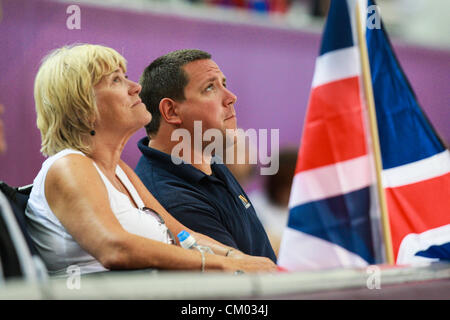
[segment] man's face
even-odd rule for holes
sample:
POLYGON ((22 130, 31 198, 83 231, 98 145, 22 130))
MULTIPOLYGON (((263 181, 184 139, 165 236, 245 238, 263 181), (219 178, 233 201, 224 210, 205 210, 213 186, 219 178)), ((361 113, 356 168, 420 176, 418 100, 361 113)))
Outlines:
POLYGON ((226 79, 220 69, 214 61, 209 59, 203 59, 188 63, 183 68, 188 77, 188 83, 184 90, 185 100, 177 103, 179 115, 182 122, 181 126, 193 134, 194 130, 194 121, 202 121, 202 128, 203 132, 212 128, 220 130, 225 135, 226 129, 236 130, 236 116, 234 106, 237 99, 235 95, 226 88, 226 79))

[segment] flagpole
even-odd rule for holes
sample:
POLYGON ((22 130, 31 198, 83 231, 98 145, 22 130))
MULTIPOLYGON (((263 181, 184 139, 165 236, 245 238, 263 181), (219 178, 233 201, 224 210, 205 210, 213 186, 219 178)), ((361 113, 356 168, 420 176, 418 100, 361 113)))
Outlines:
POLYGON ((357 0, 356 3, 356 20, 359 48, 361 59, 362 75, 363 77, 364 91, 367 103, 369 116, 371 137, 374 156, 377 182, 377 189, 379 198, 381 213, 381 217, 383 229, 383 235, 386 252, 387 263, 393 265, 394 263, 391 233, 386 199, 382 181, 382 163, 377 124, 375 107, 369 62, 367 49, 361 19, 359 5, 359 1, 357 0))

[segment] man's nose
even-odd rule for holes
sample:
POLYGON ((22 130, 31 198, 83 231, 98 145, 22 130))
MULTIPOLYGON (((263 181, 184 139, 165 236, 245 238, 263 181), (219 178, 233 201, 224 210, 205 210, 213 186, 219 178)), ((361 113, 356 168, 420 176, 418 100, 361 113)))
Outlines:
POLYGON ((227 107, 232 106, 236 103, 237 99, 237 96, 232 92, 229 89, 225 88, 225 104, 227 107))

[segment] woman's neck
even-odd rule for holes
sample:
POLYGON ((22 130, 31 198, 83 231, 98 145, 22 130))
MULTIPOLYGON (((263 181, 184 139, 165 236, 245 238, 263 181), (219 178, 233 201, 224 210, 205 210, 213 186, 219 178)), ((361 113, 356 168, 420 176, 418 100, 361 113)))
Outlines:
POLYGON ((93 138, 92 150, 88 157, 93 159, 96 164, 100 166, 105 173, 110 177, 114 177, 116 168, 120 160, 123 149, 128 139, 121 140, 115 139, 106 139, 99 135, 94 137, 93 138))

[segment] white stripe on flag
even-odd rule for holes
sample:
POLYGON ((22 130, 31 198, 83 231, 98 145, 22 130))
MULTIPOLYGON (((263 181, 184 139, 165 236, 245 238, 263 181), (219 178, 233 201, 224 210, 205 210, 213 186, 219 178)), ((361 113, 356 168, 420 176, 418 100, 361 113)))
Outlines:
POLYGON ((312 84, 312 88, 334 81, 361 75, 358 48, 357 46, 335 50, 324 54, 316 58, 315 70, 312 84))
POLYGON ((297 173, 293 179, 289 204, 289 209, 302 204, 330 197, 344 194, 370 186, 374 180, 372 173, 368 155, 360 157, 326 166, 297 173))
POLYGON ((355 254, 338 245, 288 227, 284 231, 277 263, 280 266, 290 271, 313 270, 338 268, 347 267, 364 267, 369 264, 358 255, 355 254))
POLYGON ((413 233, 409 234, 403 238, 401 243, 397 257, 397 264, 408 264, 417 265, 422 263, 427 263, 438 260, 440 259, 433 259, 414 255, 418 252, 426 250, 432 246, 437 246, 445 244, 450 242, 450 224, 428 230, 424 232, 419 234, 413 233))
POLYGON ((431 157, 386 170, 383 170, 382 174, 383 178, 383 185, 385 188, 390 187, 398 187, 426 180, 440 176, 450 172, 450 153, 448 149, 431 157))

